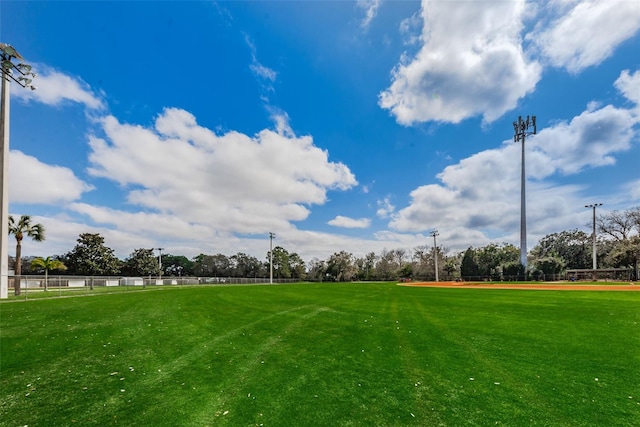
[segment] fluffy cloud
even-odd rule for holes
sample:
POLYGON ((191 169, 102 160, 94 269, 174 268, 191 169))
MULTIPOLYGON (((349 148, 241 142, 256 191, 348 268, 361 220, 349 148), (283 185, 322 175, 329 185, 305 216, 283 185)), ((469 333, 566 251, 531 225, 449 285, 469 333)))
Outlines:
POLYGON ((640 88, 640 70, 630 74, 629 70, 624 70, 616 81, 615 86, 625 97, 636 105, 636 107, 640 107, 640 90, 637 88, 640 88))
MULTIPOLYGON (((505 239, 514 237, 509 234, 518 229, 520 202, 520 145, 506 140, 504 145, 498 148, 480 152, 444 169, 438 176, 441 183, 422 186, 411 192, 411 204, 394 214, 390 223, 391 228, 403 232, 421 231, 432 228, 481 231, 489 240, 493 236, 501 236, 505 239)), ((580 198, 582 187, 575 185, 556 185, 552 178, 557 174, 569 175, 578 173, 585 169, 615 164, 614 155, 629 150, 636 135, 635 128, 640 120, 630 111, 608 105, 598 109, 591 105, 586 111, 568 122, 558 122, 528 139, 526 145, 527 197, 528 201, 527 214, 533 227, 530 231, 568 228, 575 223, 574 207, 583 204, 580 198)))
POLYGON ((640 30, 640 8, 635 1, 612 1, 552 2, 542 7, 522 0, 505 2, 450 2, 423 0, 421 14, 423 26, 420 36, 408 35, 414 26, 415 19, 404 20, 400 30, 412 44, 421 43, 416 55, 403 54, 400 63, 393 69, 391 86, 379 94, 379 106, 389 110, 399 123, 405 125, 430 121, 456 123, 470 117, 481 115, 485 122, 491 122, 516 106, 519 100, 533 91, 541 76, 543 65, 566 68, 569 72, 577 73, 608 58, 617 47, 640 30), (522 36, 525 21, 535 17, 539 22, 532 31, 522 36), (523 38, 528 42, 529 49, 524 51, 523 38))
POLYGON ((387 197, 382 200, 377 201, 378 208, 376 212, 376 215, 381 218, 389 218, 391 214, 395 211, 395 206, 391 204, 389 197, 387 197))
POLYGON ((399 123, 409 125, 417 122, 434 121, 457 123, 466 118, 481 114, 489 123, 515 107, 519 99, 532 91, 540 78, 541 66, 526 57, 521 46, 522 17, 525 5, 524 1, 492 2, 448 2, 423 0, 421 15, 424 23, 421 40, 425 43, 413 58, 403 61, 393 70, 391 86, 379 95, 379 105, 391 112, 399 123))
POLYGON ((640 29, 640 8, 636 1, 624 1, 612 0, 608 1, 592 0, 586 0, 579 2, 560 2, 550 4, 557 9, 551 12, 551 23, 542 20, 537 27, 527 38, 532 41, 540 52, 552 66, 565 68, 572 73, 576 73, 590 66, 597 65, 610 56, 615 48, 634 34, 640 29))
POLYGON ((236 132, 230 132, 220 136, 198 125, 194 116, 184 110, 167 109, 157 118, 154 128, 122 124, 110 115, 102 120, 105 138, 90 137, 90 174, 111 179, 128 189, 128 202, 153 211, 177 216, 191 224, 214 224, 218 232, 255 233, 292 228, 291 222, 304 220, 309 215, 308 204, 325 204, 328 189, 346 190, 358 184, 355 177, 344 164, 329 161, 327 152, 315 147, 310 136, 296 137, 265 130, 253 137, 236 132))
POLYGON ((371 219, 365 218, 355 219, 339 215, 333 219, 328 222, 328 224, 333 226, 345 228, 368 228, 371 223, 371 219))
POLYGON ((94 188, 76 177, 72 170, 59 166, 46 164, 33 157, 12 149, 10 153, 9 184, 10 202, 15 203, 38 204, 54 204, 58 202, 67 202, 79 199, 84 192, 90 191, 94 188))
MULTIPOLYGON (((36 91, 25 90, 15 91, 13 95, 19 98, 27 100, 31 100, 49 105, 56 106, 66 101, 76 102, 82 104, 89 109, 101 109, 105 106, 101 98, 93 92, 89 86, 80 79, 74 78, 56 71, 43 67, 43 71, 37 70, 41 72, 33 82, 37 87, 36 91)), ((34 65, 34 69, 38 68, 34 65)))

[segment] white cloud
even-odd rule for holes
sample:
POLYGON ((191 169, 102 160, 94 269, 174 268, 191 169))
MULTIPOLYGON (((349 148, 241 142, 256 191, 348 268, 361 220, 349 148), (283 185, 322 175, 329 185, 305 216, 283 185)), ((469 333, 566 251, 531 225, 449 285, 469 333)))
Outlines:
POLYGON ((365 218, 355 219, 339 215, 333 219, 328 222, 328 224, 333 226, 345 228, 359 228, 363 229, 369 227, 371 223, 371 219, 365 218))
POLYGON ((457 123, 469 117, 482 115, 485 121, 491 122, 516 106, 519 99, 532 91, 540 78, 541 68, 539 64, 526 58, 522 48, 520 36, 525 5, 524 1, 489 2, 448 2, 423 0, 422 7, 422 47, 414 57, 404 60, 393 70, 391 87, 379 94, 379 105, 391 112, 399 123, 409 125, 417 122, 432 121, 457 123))
MULTIPOLYGON (((497 236, 516 239, 514 231, 519 230, 520 188, 520 155, 521 145, 506 140, 504 145, 499 148, 482 151, 445 168, 438 176, 442 183, 420 186, 411 193, 411 203, 393 215, 390 228, 404 232, 416 232, 438 227, 441 231, 449 229, 469 232, 481 232, 487 240, 497 236)), ((534 236, 537 232, 566 229, 575 226, 575 207, 584 204, 580 199, 583 188, 577 185, 558 185, 552 180, 556 174, 570 175, 578 173, 585 169, 611 165, 615 163, 614 155, 630 150, 633 139, 637 137, 635 129, 639 121, 630 111, 608 105, 597 110, 592 106, 569 122, 560 122, 546 128, 527 140, 526 147, 527 195, 527 214, 531 225, 530 231, 534 236)))
POLYGON ((588 67, 597 65, 609 57, 618 45, 632 36, 640 29, 640 7, 637 1, 621 0, 585 0, 578 2, 560 2, 551 4, 551 9, 555 6, 557 10, 552 10, 552 23, 543 21, 537 25, 537 29, 527 36, 552 66, 565 68, 572 73, 577 73, 588 67))
POLYGON ((618 78, 615 83, 615 87, 629 100, 636 104, 637 107, 640 107, 640 71, 636 71, 632 74, 627 70, 623 70, 618 78))
POLYGON ((76 102, 82 104, 89 109, 103 109, 105 105, 101 98, 95 94, 87 84, 78 78, 73 78, 65 74, 43 67, 43 72, 34 79, 33 84, 37 86, 37 90, 24 90, 14 91, 12 95, 22 99, 35 101, 49 105, 56 106, 66 101, 76 102))
POLYGON ((389 197, 387 197, 382 200, 377 201, 378 209, 376 212, 376 215, 381 218, 388 218, 393 214, 395 210, 395 206, 393 206, 390 202, 390 201, 389 197))
POLYGON ((251 52, 252 62, 249 67, 253 74, 255 75, 263 90, 270 92, 274 92, 273 84, 277 78, 277 72, 270 68, 265 66, 258 61, 256 47, 248 35, 245 35, 245 41, 251 52))
POLYGON ((365 11, 365 16, 361 22, 361 27, 366 30, 370 25, 373 20, 376 16, 381 2, 381 0, 357 0, 357 6, 365 11))
POLYGON ((25 154, 20 151, 10 150, 9 185, 10 203, 40 204, 54 204, 60 202, 67 202, 79 199, 84 192, 90 191, 94 188, 76 177, 72 170, 61 166, 45 164, 34 157, 25 154))
POLYGON ((254 73, 257 76, 268 81, 273 82, 276 80, 277 74, 275 71, 261 64, 256 61, 250 65, 250 68, 254 73))
POLYGON ((629 193, 631 200, 633 200, 640 201, 640 179, 627 184, 627 189, 629 193))
POLYGON ((128 199, 130 203, 161 213, 178 216, 188 223, 199 224, 214 224, 218 232, 259 233, 292 228, 291 223, 306 219, 309 213, 308 205, 326 203, 328 190, 346 190, 358 184, 355 177, 344 164, 329 161, 327 152, 314 146, 311 136, 287 136, 265 129, 253 138, 235 131, 219 136, 210 130, 197 125, 195 117, 184 110, 166 109, 157 119, 154 128, 122 124, 110 115, 101 121, 106 138, 90 137, 90 174, 116 181, 129 190, 128 199))

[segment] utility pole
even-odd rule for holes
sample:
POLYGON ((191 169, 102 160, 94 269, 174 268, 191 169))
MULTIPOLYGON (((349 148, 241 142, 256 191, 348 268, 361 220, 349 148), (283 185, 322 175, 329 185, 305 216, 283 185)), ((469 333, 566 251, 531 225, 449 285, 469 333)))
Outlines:
POLYGON ((437 282, 439 281, 438 272, 438 253, 437 249, 436 236, 438 236, 439 235, 438 230, 433 230, 429 235, 433 237, 434 243, 434 255, 435 275, 435 281, 437 282))
POLYGON ((10 119, 9 113, 10 99, 10 82, 13 81, 23 88, 36 89, 32 84, 32 79, 36 77, 30 65, 23 63, 13 64, 14 59, 21 61, 25 59, 11 46, 0 42, 0 68, 1 88, 0 113, 0 299, 8 298, 8 214, 9 199, 8 192, 9 131, 10 119))
POLYGON ((536 116, 527 117, 523 120, 522 116, 519 116, 517 121, 513 121, 514 133, 514 142, 522 141, 521 158, 521 204, 520 239, 520 262, 524 269, 525 274, 526 276, 527 260, 526 224, 526 198, 525 185, 526 181, 525 166, 525 139, 527 135, 534 135, 537 133, 536 116), (529 130, 532 126, 533 130, 529 130))
POLYGON ((270 284, 274 283, 273 282, 273 247, 272 245, 274 237, 275 239, 275 234, 271 232, 269 232, 270 242, 270 284))
POLYGON ((602 203, 593 203, 595 204, 585 205, 585 208, 592 208, 593 212, 593 219, 592 240, 593 242, 592 255, 593 277, 595 281, 596 276, 597 262, 596 236, 596 209, 598 206, 602 206, 602 203))
POLYGON ((159 279, 163 278, 162 277, 162 262, 161 260, 163 248, 157 247, 159 248, 152 248, 159 251, 158 261, 159 275, 159 279))

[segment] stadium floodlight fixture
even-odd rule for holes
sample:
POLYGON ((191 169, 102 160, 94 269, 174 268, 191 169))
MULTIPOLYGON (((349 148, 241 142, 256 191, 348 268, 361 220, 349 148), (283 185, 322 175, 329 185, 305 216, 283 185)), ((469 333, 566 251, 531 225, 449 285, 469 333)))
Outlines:
POLYGON ((0 298, 8 298, 8 207, 9 203, 8 194, 8 168, 9 146, 9 128, 10 84, 11 80, 24 88, 33 90, 37 88, 31 84, 36 76, 32 71, 32 66, 23 62, 14 64, 14 60, 23 61, 25 60, 10 44, 0 43, 0 76, 2 80, 1 85, 0 116, 0 298))
POLYGON ((602 203, 595 203, 593 204, 585 205, 585 208, 592 208, 593 212, 592 231, 592 240, 593 244, 592 253, 592 264, 595 276, 595 271, 597 268, 597 260, 596 237, 596 208, 603 205, 602 203))
POLYGON ((270 256, 270 284, 274 283, 273 282, 273 240, 275 237, 275 233, 271 232, 269 232, 270 244, 270 252, 269 250, 270 256))
POLYGON ((517 121, 513 121, 514 133, 514 142, 522 141, 521 158, 521 211, 520 244, 520 261, 524 268, 526 275, 527 259, 526 225, 526 198, 525 185, 526 181, 525 168, 525 140, 527 135, 533 135, 537 134, 536 116, 527 116, 525 120, 520 115, 517 121))
POLYGON ((436 229, 429 234, 433 237, 434 243, 434 259, 435 277, 435 281, 437 282, 439 281, 438 274, 438 262, 437 245, 436 238, 439 234, 438 230, 436 229))

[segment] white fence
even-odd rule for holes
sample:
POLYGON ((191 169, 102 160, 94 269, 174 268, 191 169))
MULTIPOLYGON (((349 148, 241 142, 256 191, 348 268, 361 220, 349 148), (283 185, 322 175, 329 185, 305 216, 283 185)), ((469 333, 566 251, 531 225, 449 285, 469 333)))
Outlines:
MULTIPOLYGON (((199 285, 249 284, 265 284, 270 283, 270 278, 247 278, 225 277, 165 277, 161 278, 153 277, 125 277, 103 276, 73 276, 49 275, 48 278, 43 275, 24 275, 20 277, 20 288, 25 290, 30 289, 44 289, 46 281, 46 287, 50 289, 67 288, 80 288, 111 287, 124 286, 129 287, 199 285)), ((299 281, 299 279, 277 279, 273 278, 273 283, 290 283, 299 281)), ((14 289, 16 277, 8 277, 9 289, 14 289)))

